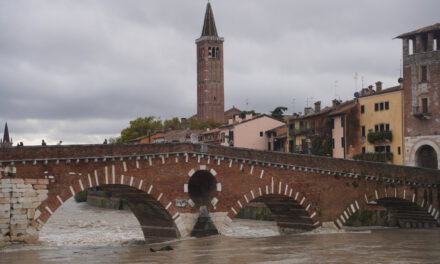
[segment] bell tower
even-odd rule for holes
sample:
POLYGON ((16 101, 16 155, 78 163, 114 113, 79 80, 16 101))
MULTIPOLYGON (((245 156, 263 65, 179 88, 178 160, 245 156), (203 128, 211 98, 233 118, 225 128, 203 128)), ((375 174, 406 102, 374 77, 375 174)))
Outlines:
POLYGON ((201 37, 196 40, 197 50, 197 117, 198 121, 205 121, 212 119, 217 122, 224 122, 224 78, 223 55, 223 46, 224 38, 218 36, 211 4, 208 2, 205 15, 201 37))

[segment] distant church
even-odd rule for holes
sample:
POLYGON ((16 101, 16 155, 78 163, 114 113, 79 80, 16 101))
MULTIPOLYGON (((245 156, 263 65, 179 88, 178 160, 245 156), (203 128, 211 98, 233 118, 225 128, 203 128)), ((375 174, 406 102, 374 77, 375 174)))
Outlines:
POLYGON ((9 136, 8 126, 6 122, 4 132, 3 139, 0 139, 0 147, 11 147, 13 143, 11 138, 9 136))
POLYGON ((205 121, 212 119, 217 122, 223 123, 233 116, 242 112, 234 107, 225 112, 224 108, 224 76, 223 53, 223 46, 224 38, 218 35, 211 5, 208 1, 201 37, 196 40, 197 50, 197 121, 205 121))

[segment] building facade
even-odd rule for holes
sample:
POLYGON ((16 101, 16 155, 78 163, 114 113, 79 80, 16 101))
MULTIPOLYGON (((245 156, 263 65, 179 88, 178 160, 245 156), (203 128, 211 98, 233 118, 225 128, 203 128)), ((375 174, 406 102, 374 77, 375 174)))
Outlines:
POLYGON ((400 85, 382 90, 382 82, 376 82, 376 90, 371 86, 363 91, 358 99, 360 107, 361 150, 362 154, 371 153, 370 155, 374 155, 374 153, 384 153, 385 161, 397 164, 402 165, 404 160, 403 145, 403 90, 400 85))
POLYGON ((218 35, 211 5, 208 1, 201 37, 196 40, 197 50, 197 121, 206 121, 211 119, 217 122, 224 123, 224 78, 223 55, 223 46, 224 38, 218 36, 218 35))
POLYGON ((439 23, 397 36, 403 41, 403 59, 404 117, 404 138, 405 154, 404 163, 407 165, 440 169, 440 57, 440 23, 439 23))
POLYGON ((360 151, 360 143, 361 143, 359 127, 359 104, 353 100, 351 101, 347 101, 338 105, 328 114, 328 118, 333 121, 331 123, 332 147, 332 157, 337 158, 351 159, 354 155, 360 151))

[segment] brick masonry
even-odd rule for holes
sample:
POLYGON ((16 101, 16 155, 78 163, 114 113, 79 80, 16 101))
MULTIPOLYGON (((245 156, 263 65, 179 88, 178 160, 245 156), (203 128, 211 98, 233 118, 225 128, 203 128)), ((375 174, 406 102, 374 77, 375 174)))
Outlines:
POLYGON ((142 226, 146 238, 166 239, 189 236, 200 211, 188 195, 188 182, 195 172, 203 170, 212 174, 216 181, 216 187, 207 209, 220 234, 242 208, 258 197, 266 197, 272 195, 288 197, 307 214, 314 228, 322 225, 340 227, 353 213, 364 208, 367 203, 385 197, 392 197, 409 200, 426 209, 434 218, 438 219, 440 171, 436 170, 340 159, 196 144, 138 144, 134 145, 90 145, 12 148, 0 150, 0 172, 2 203, 0 207, 2 219, 2 240, 32 242, 38 238, 38 231, 64 202, 83 189, 96 186, 107 188, 126 198, 142 226), (13 227, 12 219, 20 220, 21 226, 13 227), (27 210, 14 211, 25 206, 27 210))
POLYGON ((416 154, 418 149, 424 145, 428 145, 434 148, 436 152, 440 169, 440 66, 440 50, 433 50, 432 43, 432 32, 427 35, 429 40, 427 44, 429 46, 425 52, 422 48, 421 35, 416 35, 414 54, 409 54, 409 41, 410 37, 403 38, 403 76, 404 80, 403 84, 404 90, 404 133, 405 153, 404 157, 406 165, 416 165, 416 154), (428 99, 428 112, 430 113, 426 118, 416 114, 416 108, 420 113, 422 106, 422 98, 428 99), (426 67, 427 71, 427 80, 422 80, 422 67, 426 67), (424 142, 424 144, 419 143, 424 142))

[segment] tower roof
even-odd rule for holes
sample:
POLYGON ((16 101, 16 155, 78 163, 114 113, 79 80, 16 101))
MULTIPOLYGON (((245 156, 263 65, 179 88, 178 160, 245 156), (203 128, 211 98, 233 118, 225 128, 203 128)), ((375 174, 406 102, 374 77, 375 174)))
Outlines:
POLYGON ((3 143, 9 143, 10 141, 8 128, 7 121, 5 125, 3 140, 3 143))
POLYGON ((218 37, 218 35, 216 27, 213 13, 210 2, 207 3, 207 4, 203 27, 201 37, 209 36, 213 36, 218 37))

